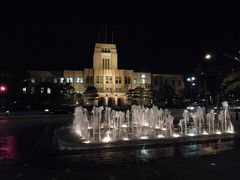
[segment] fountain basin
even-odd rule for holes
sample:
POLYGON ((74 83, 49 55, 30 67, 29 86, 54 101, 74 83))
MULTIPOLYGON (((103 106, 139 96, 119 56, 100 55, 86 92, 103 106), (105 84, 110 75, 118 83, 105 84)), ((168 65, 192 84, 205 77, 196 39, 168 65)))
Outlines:
POLYGON ((92 142, 89 140, 82 139, 77 135, 71 131, 71 126, 65 127, 67 126, 61 126, 63 127, 56 128, 54 133, 53 140, 55 145, 55 149, 60 152, 69 151, 73 151, 97 149, 116 148, 138 148, 144 146, 158 146, 162 147, 167 146, 175 146, 196 143, 200 144, 205 143, 225 141, 233 140, 234 139, 239 138, 239 134, 235 133, 229 133, 202 135, 189 136, 171 137, 160 137, 152 138, 146 139, 148 138, 130 139, 126 140, 125 138, 116 141, 96 142, 92 142))

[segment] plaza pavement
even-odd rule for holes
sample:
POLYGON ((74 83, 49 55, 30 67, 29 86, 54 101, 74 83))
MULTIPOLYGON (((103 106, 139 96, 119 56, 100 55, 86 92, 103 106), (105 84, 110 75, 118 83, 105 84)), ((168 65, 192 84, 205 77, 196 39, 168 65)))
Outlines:
MULTIPOLYGON (((72 122, 72 115, 48 115, 40 113, 34 113, 32 114, 20 114, 0 117, 0 179, 6 180, 11 179, 32 179, 36 180, 41 179, 58 180, 65 179, 69 180, 74 179, 107 179, 111 180, 128 179, 200 179, 239 179, 239 174, 238 170, 240 166, 240 146, 238 141, 232 141, 223 145, 213 144, 206 146, 198 146, 178 147, 166 148, 140 149, 113 151, 109 150, 105 151, 97 151, 94 153, 76 154, 70 155, 38 157, 33 160, 23 157, 29 157, 29 154, 34 153, 33 148, 47 125, 54 126, 72 122)), ((239 131, 239 121, 233 120, 233 121, 239 131)))

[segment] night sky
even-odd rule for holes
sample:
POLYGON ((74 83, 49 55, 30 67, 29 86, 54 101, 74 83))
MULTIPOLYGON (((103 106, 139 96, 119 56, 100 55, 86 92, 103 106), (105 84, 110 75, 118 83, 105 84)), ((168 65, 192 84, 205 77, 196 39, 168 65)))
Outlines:
POLYGON ((223 57, 224 53, 237 50, 239 49, 240 39, 240 9, 238 5, 197 3, 191 4, 177 4, 173 2, 166 4, 153 4, 149 2, 135 4, 125 3, 116 3, 105 1, 100 3, 78 4, 49 4, 45 5, 35 4, 31 5, 27 4, 14 4, 10 6, 7 5, 2 8, 1 15, 0 41, 1 47, 1 68, 12 67, 19 69, 41 69, 54 70, 91 68, 94 48, 95 44, 98 40, 98 31, 100 31, 102 42, 104 42, 103 26, 107 26, 108 42, 111 42, 111 35, 112 31, 114 35, 114 41, 117 45, 119 56, 119 68, 126 69, 133 69, 137 71, 149 71, 157 73, 181 73, 190 72, 202 59, 204 53, 210 51, 214 51, 219 61, 228 63, 223 57))

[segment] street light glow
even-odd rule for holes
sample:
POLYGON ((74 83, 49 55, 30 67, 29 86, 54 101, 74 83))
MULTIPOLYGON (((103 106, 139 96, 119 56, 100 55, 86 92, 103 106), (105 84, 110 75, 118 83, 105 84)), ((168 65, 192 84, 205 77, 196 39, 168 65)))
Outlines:
POLYGON ((0 93, 5 93, 7 90, 7 86, 5 85, 0 85, 0 93))
POLYGON ((3 86, 1 86, 0 89, 1 91, 5 91, 7 89, 3 86))
POLYGON ((189 78, 187 78, 188 83, 190 81, 192 80, 189 78))
POLYGON ((195 77, 190 78, 192 79, 193 82, 195 79, 195 77))
POLYGON ((206 60, 209 60, 213 57, 209 54, 206 54, 205 57, 206 60))
POLYGON ((144 75, 143 73, 141 76, 142 79, 145 79, 146 77, 145 73, 144 75))

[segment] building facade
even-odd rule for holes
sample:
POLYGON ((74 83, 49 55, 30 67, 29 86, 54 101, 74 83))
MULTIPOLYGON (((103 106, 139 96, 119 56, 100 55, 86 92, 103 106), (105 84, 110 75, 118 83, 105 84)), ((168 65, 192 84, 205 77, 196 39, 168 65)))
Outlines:
POLYGON ((39 71, 29 71, 31 76, 31 82, 42 81, 46 80, 53 83, 70 83, 74 88, 77 93, 84 93, 87 88, 92 86, 96 88, 99 96, 98 105, 123 105, 127 103, 127 98, 126 93, 129 89, 133 89, 140 86, 140 87, 156 89, 160 87, 164 83, 169 83, 173 88, 178 95, 179 93, 179 89, 184 88, 183 75, 165 74, 153 74, 150 72, 134 72, 134 70, 124 69, 118 69, 118 54, 117 49, 115 44, 96 43, 93 55, 93 69, 85 68, 82 70, 64 70, 63 72, 39 71))
POLYGON ((132 70, 118 69, 118 56, 117 49, 115 44, 110 44, 96 43, 93 56, 93 69, 84 69, 83 71, 73 70, 64 70, 64 78, 68 81, 66 82, 72 83, 73 87, 75 88, 76 92, 83 93, 87 87, 92 86, 96 87, 99 95, 99 102, 104 105, 114 104, 117 105, 121 105, 126 104, 127 99, 125 93, 130 89, 137 88, 135 87, 141 86, 146 87, 151 84, 151 72, 135 72, 132 70))

